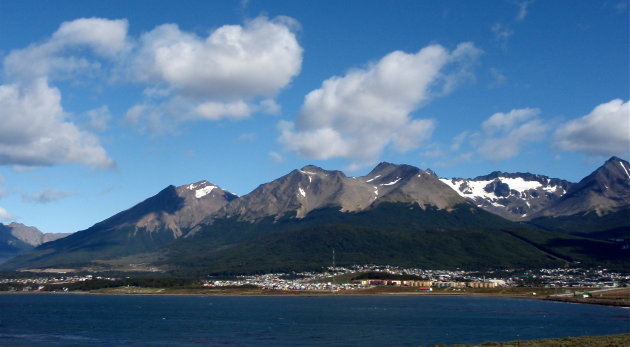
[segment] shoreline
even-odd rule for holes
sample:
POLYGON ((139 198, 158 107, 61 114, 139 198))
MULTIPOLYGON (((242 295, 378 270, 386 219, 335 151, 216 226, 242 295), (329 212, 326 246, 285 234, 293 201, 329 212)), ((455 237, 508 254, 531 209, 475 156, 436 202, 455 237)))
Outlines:
POLYGON ((32 294, 39 295, 43 294, 60 295, 101 295, 124 296, 186 296, 209 297, 316 297, 380 296, 385 297, 403 296, 426 297, 478 297, 512 299, 538 300, 582 304, 598 305, 630 308, 630 301, 624 300, 612 300, 592 298, 562 297, 505 293, 453 292, 437 292, 430 293, 406 291, 348 291, 340 292, 318 291, 291 291, 256 289, 241 289, 233 288, 227 289, 217 288, 201 290, 196 292, 184 292, 180 290, 161 288, 125 288, 125 290, 118 288, 112 288, 105 290, 59 292, 52 291, 48 292, 40 291, 15 291, 0 292, 0 295, 25 295, 32 294))

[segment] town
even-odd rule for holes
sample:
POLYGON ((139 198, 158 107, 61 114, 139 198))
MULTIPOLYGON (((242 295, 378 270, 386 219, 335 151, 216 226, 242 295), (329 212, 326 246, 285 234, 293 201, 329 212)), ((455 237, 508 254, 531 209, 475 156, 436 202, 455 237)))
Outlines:
MULTIPOLYGON (((382 286, 403 287, 412 287, 425 292, 435 289, 445 289, 460 290, 464 288, 531 287, 554 288, 613 288, 630 286, 630 273, 619 273, 602 268, 598 269, 566 268, 527 270, 497 270, 484 272, 459 270, 437 270, 368 265, 357 265, 350 267, 329 267, 326 271, 318 272, 276 273, 224 277, 208 276, 200 281, 201 286, 207 288, 246 287, 254 287, 267 290, 286 291, 350 291, 382 286)), ((94 281, 100 281, 104 283, 124 280, 130 277, 100 275, 95 274, 51 273, 44 274, 40 273, 29 275, 21 272, 19 277, 8 275, 0 279, 0 291, 67 291, 71 284, 94 281)))

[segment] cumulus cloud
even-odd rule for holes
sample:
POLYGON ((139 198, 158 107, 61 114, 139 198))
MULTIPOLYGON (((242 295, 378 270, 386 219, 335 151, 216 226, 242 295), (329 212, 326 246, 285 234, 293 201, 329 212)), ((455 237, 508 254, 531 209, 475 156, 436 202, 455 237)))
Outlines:
POLYGON ((206 38, 201 38, 193 34, 181 31, 175 24, 162 25, 143 35, 133 68, 141 81, 159 83, 165 82, 185 93, 213 98, 237 99, 262 95, 269 97, 274 96, 278 90, 286 86, 295 75, 300 71, 302 59, 302 49, 284 18, 270 20, 264 17, 259 17, 242 25, 226 25, 217 29, 206 38))
MULTIPOLYGON (((61 105, 61 93, 58 89, 49 85, 49 82, 89 75, 100 71, 104 61, 114 64, 118 57, 129 49, 126 20, 111 20, 99 18, 84 18, 62 23, 56 32, 45 40, 22 49, 12 50, 3 61, 3 73, 9 82, 0 86, 0 165, 35 166, 45 166, 63 163, 78 163, 101 168, 110 167, 114 165, 95 135, 82 130, 70 120, 68 114, 61 105)), ((105 107, 86 113, 90 119, 89 126, 103 130, 109 117, 109 110, 105 107)))
MULTIPOLYGON (((287 17, 278 17, 271 20, 265 17, 259 17, 240 25, 227 25, 220 27, 204 38, 181 30, 174 24, 162 25, 143 35, 139 41, 139 46, 133 55, 129 73, 135 81, 149 85, 147 89, 153 91, 153 86, 166 86, 159 89, 160 93, 147 93, 150 98, 145 104, 152 103, 152 109, 161 108, 165 110, 164 115, 180 120, 193 119, 217 120, 222 119, 243 119, 256 112, 277 114, 280 108, 273 99, 278 92, 289 84, 293 77, 300 72, 302 60, 302 48, 297 41, 294 31, 298 23, 287 17)), ((155 112, 142 116, 135 112, 137 121, 145 118, 155 120, 155 112)))
POLYGON ((8 221, 13 220, 16 218, 11 214, 5 209, 1 207, 0 208, 0 220, 6 220, 8 221))
MULTIPOLYGON (((481 125, 482 131, 474 133, 469 135, 470 141, 473 146, 485 159, 493 161, 498 161, 512 158, 518 155, 525 144, 539 141, 543 139, 549 128, 538 116, 542 112, 536 108, 526 108, 522 109, 514 109, 507 113, 499 112, 494 114, 484 121, 481 125)), ((457 141, 463 141, 459 137, 457 141)))
POLYGON ((85 113, 85 115, 88 120, 88 127, 95 131, 104 131, 109 127, 109 123, 112 117, 108 106, 104 105, 98 108, 93 109, 85 113))
POLYGON ((125 123, 136 126, 140 131, 159 135, 171 133, 177 133, 177 126, 180 122, 198 120, 207 120, 214 121, 224 119, 237 120, 247 118, 253 113, 277 114, 279 107, 274 100, 265 99, 259 102, 250 102, 242 100, 232 101, 212 101, 177 95, 162 100, 149 100, 135 105, 128 110, 124 118, 125 123))
MULTIPOLYGON (((489 161, 499 161, 509 159, 518 155, 526 144, 543 141, 550 127, 539 118, 541 111, 536 108, 524 108, 522 109, 514 109, 508 112, 498 112, 492 115, 481 124, 481 129, 477 131, 465 131, 454 137, 452 144, 449 148, 449 152, 442 151, 438 152, 445 157, 453 157, 442 160, 438 166, 450 165, 471 160, 474 152, 489 161), (457 153, 463 148, 467 148, 466 153, 457 153), (467 150, 472 147, 473 151, 467 150)), ((425 156, 430 156, 431 152, 428 152, 425 156)))
POLYGON ((61 96, 59 90, 49 86, 45 79, 39 79, 25 87, 17 84, 0 85, 0 144, 0 165, 46 166, 62 163, 78 163, 101 168, 112 167, 114 164, 95 136, 88 132, 82 131, 74 124, 66 120, 66 115, 61 106, 61 96))
POLYGON ((23 194, 22 198, 23 202, 46 204, 72 195, 69 191, 59 190, 49 188, 43 191, 37 193, 31 194, 23 194))
POLYGON ((31 45, 26 48, 11 51, 4 61, 4 74, 15 81, 32 80, 44 77, 51 79, 65 79, 75 73, 99 69, 101 65, 97 60, 89 58, 80 48, 89 47, 96 55, 111 59, 128 48, 127 35, 128 24, 126 20, 111 20, 99 18, 84 18, 62 23, 57 31, 47 40, 41 43, 31 45))
POLYGON ((173 24, 161 25, 137 38, 128 36, 128 22, 123 19, 84 18, 62 23, 56 31, 47 39, 24 48, 11 51, 3 61, 3 74, 8 82, 2 86, 2 104, 20 108, 21 122, 30 126, 20 131, 14 124, 18 116, 8 115, 8 109, 0 110, 0 115, 13 121, 8 124, 0 124, 2 134, 10 134, 9 138, 0 138, 0 164, 28 165, 49 165, 68 162, 76 162, 98 167, 108 167, 113 165, 95 135, 79 128, 72 120, 93 131, 105 131, 112 117, 106 104, 72 118, 61 106, 59 89, 54 87, 55 82, 65 80, 77 81, 83 79, 123 83, 133 82, 145 87, 144 99, 128 108, 125 118, 126 123, 135 125, 143 131, 161 133, 175 133, 178 122, 195 120, 243 119, 254 113, 278 114, 281 108, 274 100, 277 93, 289 84, 301 69, 302 49, 294 35, 300 24, 287 17, 259 17, 240 25, 227 25, 220 27, 204 38, 182 30, 173 24))
POLYGON ((534 119, 502 130, 497 137, 485 137, 479 142, 478 151, 484 158, 493 161, 498 161, 512 158, 518 155, 521 151, 523 146, 528 143, 537 142, 543 139, 549 127, 538 119, 534 119))
POLYGON ((415 53, 393 52, 366 67, 348 71, 345 76, 332 77, 323 82, 321 88, 311 91, 306 97, 295 122, 279 122, 280 135, 279 142, 288 150, 306 158, 321 159, 340 157, 351 161, 353 167, 371 165, 388 145, 399 151, 406 151, 416 148, 431 136, 436 123, 433 119, 413 119, 410 114, 433 98, 449 92, 462 80, 471 76, 469 69, 482 52, 471 43, 463 43, 451 52, 439 45, 428 46, 415 53))
POLYGON ((555 145, 558 149, 568 151, 580 152, 591 155, 618 155, 621 153, 628 153, 630 150, 630 109, 629 102, 619 99, 615 99, 609 102, 598 105, 588 114, 582 117, 569 121, 558 128, 555 133, 555 145))
POLYGON ((498 112, 494 114, 482 123, 482 128, 486 133, 491 134, 508 131, 512 130, 516 125, 539 115, 541 110, 534 108, 526 108, 524 109, 514 109, 507 113, 498 112))

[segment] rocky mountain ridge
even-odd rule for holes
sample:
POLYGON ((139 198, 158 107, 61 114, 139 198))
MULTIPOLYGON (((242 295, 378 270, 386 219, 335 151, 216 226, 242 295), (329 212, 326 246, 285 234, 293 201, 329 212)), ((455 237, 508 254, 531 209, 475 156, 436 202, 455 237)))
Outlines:
POLYGON ((580 213, 584 213, 593 211, 599 215, 603 215, 630 207, 630 163, 617 157, 613 157, 608 160, 600 167, 592 173, 584 178, 579 182, 570 186, 566 193, 556 202, 547 208, 536 213, 533 217, 552 217, 574 215, 580 213))
POLYGON ((630 164, 626 161, 616 157, 611 157, 605 164, 583 179, 578 183, 572 183, 561 179, 527 173, 514 173, 494 172, 488 175, 467 179, 456 178, 452 179, 441 178, 441 181, 447 184, 462 196, 473 202, 477 206, 491 212, 513 221, 527 221, 544 216, 559 217, 594 211, 600 214, 604 214, 626 208, 630 208, 630 164))
POLYGON ((529 219, 538 212, 550 206, 562 197, 573 184, 564 180, 526 173, 514 173, 494 172, 490 174, 470 179, 440 179, 463 197, 468 199, 481 208, 511 220, 517 221, 529 219))
POLYGON ((263 184, 250 193, 228 203, 205 221, 210 223, 213 218, 228 218, 236 216, 241 220, 252 222, 262 218, 271 216, 277 218, 293 213, 296 218, 304 218, 310 211, 334 206, 343 212, 353 212, 365 210, 384 202, 395 202, 416 203, 420 206, 431 205, 444 210, 465 201, 445 185, 431 172, 407 165, 398 165, 387 163, 380 163, 368 175, 360 177, 349 177, 340 171, 330 171, 311 165, 292 171, 288 174, 271 182, 263 184))

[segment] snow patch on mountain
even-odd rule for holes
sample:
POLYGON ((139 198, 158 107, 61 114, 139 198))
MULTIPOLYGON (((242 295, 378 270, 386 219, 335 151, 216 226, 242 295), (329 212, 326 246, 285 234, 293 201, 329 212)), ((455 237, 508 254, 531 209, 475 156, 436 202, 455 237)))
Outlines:
POLYGON ((369 183, 378 178, 382 176, 380 175, 376 175, 376 176, 370 179, 365 181, 367 183, 369 183))
POLYGON ((197 198, 201 198, 211 193, 214 188, 218 188, 215 186, 208 186, 204 187, 195 191, 195 197, 197 198))
POLYGON ((397 179, 393 181, 388 183, 382 184, 380 185, 386 186, 390 186, 395 184, 398 183, 401 179, 399 176, 397 179))
POLYGON ((317 173, 315 172, 304 170, 299 170, 300 173, 307 175, 308 179, 309 179, 309 183, 312 183, 312 176, 317 175, 317 173))
POLYGON ((213 189, 218 188, 218 187, 210 184, 206 181, 202 181, 197 183, 191 184, 187 186, 187 189, 195 192, 195 197, 199 199, 211 193, 213 189))
POLYGON ((522 220, 545 208, 559 199, 566 194, 570 183, 565 181, 538 175, 517 173, 517 174, 495 172, 489 175, 478 177, 474 179, 447 179, 443 178, 439 180, 456 191, 459 195, 472 201, 479 207, 513 220, 522 220))
POLYGON ((620 166, 621 166, 628 178, 629 180, 630 178, 630 173, 628 169, 629 168, 626 168, 623 162, 620 161, 618 162, 620 166))

